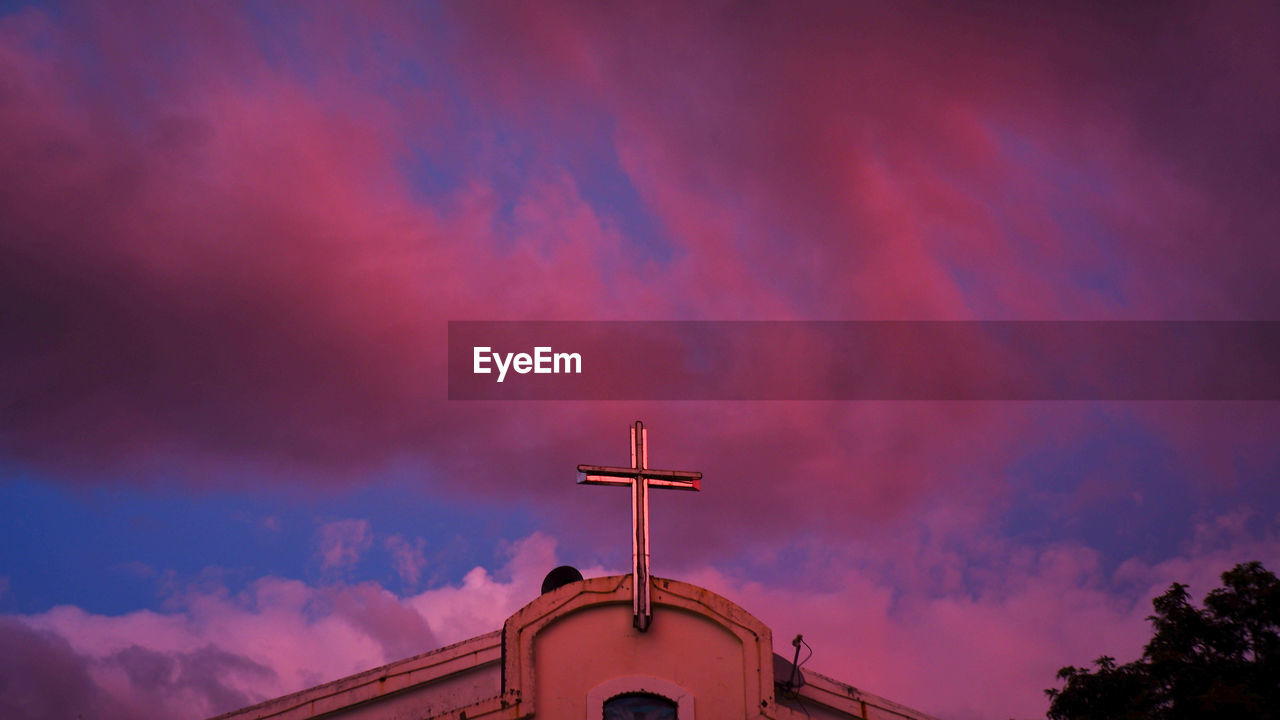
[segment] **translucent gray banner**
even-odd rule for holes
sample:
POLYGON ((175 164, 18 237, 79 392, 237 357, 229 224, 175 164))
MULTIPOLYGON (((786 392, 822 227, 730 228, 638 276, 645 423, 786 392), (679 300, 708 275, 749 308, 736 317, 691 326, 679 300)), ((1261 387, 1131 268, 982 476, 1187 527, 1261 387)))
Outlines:
POLYGON ((448 393, 451 400, 1212 400, 1280 400, 1280 321, 1038 321, 908 322, 773 321, 749 322, 659 321, 651 322, 455 321, 448 324, 448 393))

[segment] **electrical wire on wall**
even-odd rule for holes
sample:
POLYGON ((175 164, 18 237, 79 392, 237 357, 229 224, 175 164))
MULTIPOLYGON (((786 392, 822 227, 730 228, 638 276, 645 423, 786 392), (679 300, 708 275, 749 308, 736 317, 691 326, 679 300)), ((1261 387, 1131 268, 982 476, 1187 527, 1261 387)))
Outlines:
POLYGON ((795 653, 791 675, 786 684, 788 690, 793 692, 804 686, 805 682, 801 667, 810 660, 813 654, 812 649, 803 638, 803 634, 799 634, 793 639, 792 643, 795 649, 795 653), (809 651, 803 661, 799 659, 800 651, 802 646, 809 651))
POLYGON ((813 651, 800 633, 791 642, 795 649, 790 676, 786 682, 780 685, 785 695, 796 703, 806 716, 810 716, 799 695, 798 690, 805 685, 805 679, 801 667, 813 657, 813 651), (800 659, 801 647, 805 648, 808 652, 804 659, 800 659))

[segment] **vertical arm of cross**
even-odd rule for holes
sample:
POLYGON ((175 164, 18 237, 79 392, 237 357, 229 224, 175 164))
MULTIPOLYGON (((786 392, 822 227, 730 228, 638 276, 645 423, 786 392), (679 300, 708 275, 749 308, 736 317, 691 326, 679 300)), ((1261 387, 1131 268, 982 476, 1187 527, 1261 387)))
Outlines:
POLYGON ((651 623, 650 581, 649 564, 650 560, 648 491, 650 487, 696 491, 700 490, 701 472, 655 470, 648 468, 647 447, 647 432, 642 422, 637 421, 631 429, 631 468, 578 465, 579 484, 628 486, 632 491, 633 593, 633 626, 644 633, 651 623))
POLYGON ((634 625, 640 632, 645 632, 651 621, 652 613, 649 598, 649 568, 648 483, 645 473, 647 466, 647 433, 641 421, 637 421, 631 429, 632 441, 632 465, 637 471, 633 484, 633 605, 634 625))

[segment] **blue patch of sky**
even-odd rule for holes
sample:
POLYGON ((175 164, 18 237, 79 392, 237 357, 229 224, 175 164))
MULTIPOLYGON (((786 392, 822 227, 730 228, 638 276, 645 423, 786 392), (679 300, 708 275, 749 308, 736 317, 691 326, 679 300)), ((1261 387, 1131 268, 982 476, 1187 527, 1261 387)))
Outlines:
POLYGON ((662 225, 648 207, 623 167, 613 140, 613 131, 611 125, 591 139, 579 162, 573 163, 571 168, 583 197, 597 212, 610 219, 619 229, 624 237, 632 242, 644 259, 663 265, 669 264, 673 256, 672 244, 662 225))
POLYGON ((311 583, 376 581, 403 595, 459 580, 472 566, 500 567, 500 545, 529 535, 536 526, 526 509, 430 496, 404 478, 388 477, 345 492, 302 494, 302 489, 267 491, 256 489, 197 493, 118 486, 87 488, 53 484, 9 471, 0 485, 0 502, 6 521, 0 524, 0 576, 7 579, 8 589, 0 598, 0 612, 33 613, 61 604, 77 605, 92 612, 112 614, 164 606, 168 583, 178 587, 212 576, 233 592, 266 575, 303 579, 311 583), (321 569, 316 549, 319 530, 324 523, 344 519, 367 519, 375 541, 355 566, 338 574, 321 569), (397 534, 411 542, 423 537, 426 566, 418 583, 412 586, 399 577, 386 546, 387 537, 397 534))
MULTIPOLYGON (((402 56, 385 35, 371 28, 349 57, 339 59, 346 71, 394 106, 440 109, 439 114, 423 120, 423 136, 415 138, 413 117, 403 118, 408 137, 402 138, 406 150, 397 164, 417 198, 433 203, 459 188, 473 176, 495 189, 501 221, 510 224, 517 204, 537 174, 563 170, 572 177, 582 198, 609 224, 617 228, 642 259, 667 265, 672 258, 672 243, 623 168, 613 143, 614 124, 605 112, 586 106, 570 128, 535 113, 518 121, 488 105, 486 100, 468 90, 450 53, 454 33, 438 3, 425 3, 405 9, 417 15, 415 30, 425 34, 410 55, 402 56), (423 104, 405 104, 405 98, 416 93, 423 104)), ((329 79, 322 69, 331 59, 314 57, 320 50, 303 37, 310 8, 272 3, 249 3, 244 8, 254 52, 273 68, 323 97, 329 79)), ((83 77, 100 85, 109 84, 108 65, 100 62, 92 46, 73 47, 83 77)), ((159 69, 180 63, 186 50, 182 43, 168 43, 147 48, 159 69)), ((130 81, 147 93, 155 91, 153 79, 131 76, 130 81)), ((359 108, 334 108, 358 116, 359 108)))
POLYGON ((944 270, 956 285, 964 296, 971 302, 975 295, 985 288, 981 275, 971 266, 962 264, 950 258, 950 253, 943 253, 941 264, 944 270))
POLYGON ((1044 262, 1032 238, 1019 234, 1005 218, 1010 215, 1025 215, 1025 205, 1030 202, 1041 203, 1046 223, 1053 223, 1076 247, 1088 252, 1074 253, 1073 265, 1065 268, 1047 267, 1045 273, 1051 276, 1061 273, 1080 288, 1103 296, 1117 306, 1125 306, 1124 283, 1128 270, 1118 251, 1120 240, 1097 214, 1099 204, 1113 197, 1117 190, 1107 177, 1105 169, 1089 158, 1070 158, 1009 126, 988 121, 987 130, 1018 173, 1036 177, 1039 185, 1049 189, 1046 197, 1029 195, 1017 186, 1011 186, 1005 196, 987 199, 987 203, 994 211, 1004 233, 1015 241, 1012 245, 1026 260, 1044 262))
POLYGON ((1052 219, 1071 236, 1088 245, 1090 251, 1087 259, 1075 261, 1066 271, 1070 279, 1079 287, 1090 291, 1109 300, 1114 307, 1123 307, 1127 304, 1123 282, 1128 272, 1124 262, 1117 252, 1120 241, 1099 219, 1077 208, 1059 205, 1050 209, 1052 219))
POLYGON ((254 50, 267 65, 276 71, 287 71, 293 79, 313 84, 317 82, 320 76, 313 64, 303 61, 302 45, 299 30, 298 14, 308 12, 304 7, 277 3, 250 3, 242 7, 250 21, 247 28, 254 41, 254 50))
POLYGON ((399 164, 416 198, 433 203, 473 178, 487 186, 496 194, 499 223, 513 224, 515 209, 533 181, 553 178, 560 171, 572 178, 578 194, 605 223, 617 229, 642 260, 665 264, 672 260, 672 245, 664 227, 644 201, 618 157, 614 140, 616 126, 604 109, 585 105, 578 108, 571 120, 532 108, 516 113, 496 111, 485 98, 469 91, 456 75, 419 68, 414 72, 431 73, 433 98, 448 107, 423 130, 431 135, 407 138, 408 150, 399 164))
POLYGON ((463 113, 451 130, 459 134, 448 149, 438 149, 443 143, 438 139, 412 145, 401 166, 418 198, 431 201, 458 188, 470 176, 475 175, 496 193, 499 221, 509 226, 515 222, 514 211, 533 181, 561 170, 571 177, 579 195, 606 224, 615 228, 643 261, 670 264, 673 254, 669 235, 640 195, 617 155, 610 122, 603 118, 591 123, 593 131, 571 137, 546 124, 515 125, 459 103, 453 110, 463 113), (477 167, 476 158, 483 158, 484 167, 477 167))
POLYGON ((408 180, 411 193, 417 200, 433 204, 460 189, 466 177, 465 168, 421 145, 413 145, 399 158, 397 163, 399 172, 408 180))
POLYGON ((55 18, 61 14, 61 7, 59 4, 50 2, 34 2, 30 0, 0 0, 0 17, 20 12, 29 9, 37 9, 55 18))
MULTIPOLYGON (((249 31, 254 41, 254 50, 270 67, 283 73, 323 97, 327 86, 333 79, 328 76, 328 68, 339 68, 359 82, 364 90, 372 90, 393 104, 409 92, 428 90, 436 92, 448 81, 448 59, 444 56, 449 40, 450 28, 440 21, 437 3, 419 3, 402 9, 416 15, 413 31, 419 34, 409 54, 400 54, 401 49, 386 31, 352 22, 351 31, 364 30, 364 35, 347 37, 346 54, 336 58, 331 56, 332 49, 308 41, 303 34, 307 28, 309 7, 274 3, 252 3, 245 7, 250 20, 249 31)), ((360 14, 360 9, 335 6, 330 11, 360 14)), ((342 108, 357 116, 360 108, 342 108)))
MULTIPOLYGON (((983 276, 981 270, 972 263, 960 259, 960 253, 950 251, 950 244, 934 242, 940 266, 960 291, 967 312, 980 319, 1000 318, 1007 313, 992 293, 992 289, 983 276)), ((936 237, 941 233, 936 232, 931 233, 936 237)))
POLYGON ((1098 550, 1107 572, 1131 557, 1154 562, 1186 549, 1193 521, 1207 512, 1230 510, 1235 500, 1207 496, 1192 480, 1178 452, 1132 417, 1097 406, 1089 410, 1086 421, 1094 430, 1078 441, 1066 445, 1050 444, 1029 448, 1008 472, 1012 494, 1002 522, 1004 534, 1037 547, 1066 540, 1098 550))

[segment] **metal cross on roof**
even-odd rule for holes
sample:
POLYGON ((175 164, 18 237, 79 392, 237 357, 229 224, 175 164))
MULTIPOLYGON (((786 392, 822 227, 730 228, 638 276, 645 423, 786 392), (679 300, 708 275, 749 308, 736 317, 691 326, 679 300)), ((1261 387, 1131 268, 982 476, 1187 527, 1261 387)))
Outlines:
POLYGON ((649 560, 648 491, 650 487, 691 491, 699 491, 702 474, 698 472, 656 470, 648 468, 647 447, 647 433, 641 421, 636 421, 631 430, 631 468, 587 465, 578 465, 578 484, 585 484, 628 486, 632 488, 633 528, 633 607, 635 628, 643 633, 648 630, 652 616, 650 601, 649 560))

